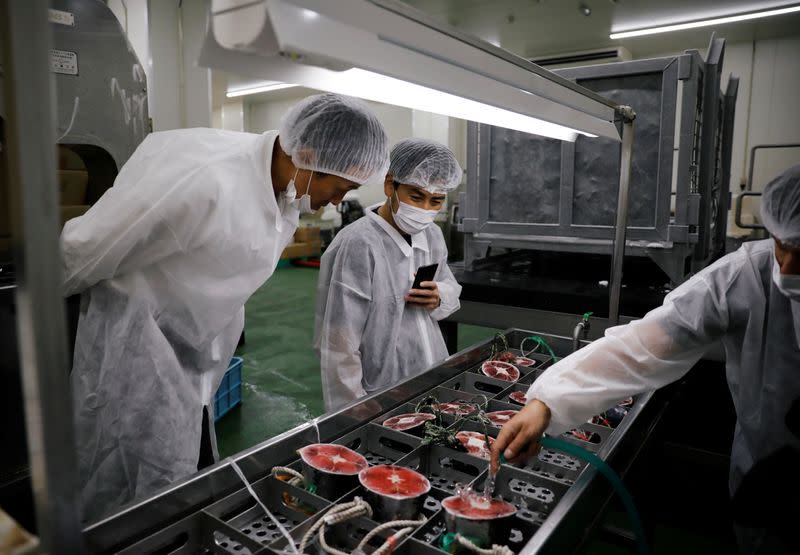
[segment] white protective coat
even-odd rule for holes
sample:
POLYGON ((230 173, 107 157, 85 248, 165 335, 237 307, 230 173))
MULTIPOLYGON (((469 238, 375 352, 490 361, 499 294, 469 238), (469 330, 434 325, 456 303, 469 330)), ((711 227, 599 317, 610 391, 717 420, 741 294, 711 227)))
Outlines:
POLYGON ((401 234, 372 210, 381 205, 369 207, 365 216, 344 228, 335 238, 322 257, 317 303, 315 343, 320 359, 324 402, 327 411, 335 410, 361 397, 420 373, 449 355, 437 322, 458 310, 461 288, 447 265, 447 251, 442 233, 438 226, 432 225, 411 237, 412 245, 408 244, 401 234), (440 291, 441 305, 432 311, 406 303, 405 296, 410 290, 417 267, 439 263, 435 280, 440 291))
POLYGON ((783 295, 773 283, 774 241, 770 239, 746 244, 702 271, 669 294, 662 306, 650 312, 641 320, 607 330, 605 337, 553 365, 529 389, 527 398, 542 400, 553 413, 548 433, 558 435, 629 396, 658 388, 683 377, 701 357, 712 343, 721 339, 726 354, 727 377, 737 416, 731 459, 730 492, 734 493, 744 475, 756 461, 786 445, 800 446, 800 442, 787 428, 785 419, 791 403, 800 396, 800 304, 783 295))
POLYGON ((150 134, 123 167, 113 186, 84 216, 67 222, 61 237, 67 295, 83 293, 71 381, 74 404, 84 518, 92 520, 129 501, 149 494, 197 471, 203 406, 213 415, 212 398, 234 352, 244 324, 244 303, 273 273, 284 246, 290 242, 298 222, 298 210, 276 200, 270 173, 275 130, 262 135, 207 129, 188 129, 150 134))

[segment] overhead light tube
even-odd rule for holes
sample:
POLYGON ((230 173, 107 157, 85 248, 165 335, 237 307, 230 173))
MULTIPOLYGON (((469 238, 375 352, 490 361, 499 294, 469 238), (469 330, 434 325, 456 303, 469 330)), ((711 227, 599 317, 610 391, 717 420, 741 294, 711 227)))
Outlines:
POLYGON ((226 93, 226 97, 231 98, 267 92, 290 88, 300 86, 295 84, 281 83, 272 83, 268 84, 236 89, 229 89, 226 93))
POLYGON ((609 34, 610 39, 614 40, 662 33, 697 28, 731 23, 763 18, 800 12, 800 5, 789 6, 789 7, 738 14, 722 17, 692 21, 687 22, 613 33, 609 34))

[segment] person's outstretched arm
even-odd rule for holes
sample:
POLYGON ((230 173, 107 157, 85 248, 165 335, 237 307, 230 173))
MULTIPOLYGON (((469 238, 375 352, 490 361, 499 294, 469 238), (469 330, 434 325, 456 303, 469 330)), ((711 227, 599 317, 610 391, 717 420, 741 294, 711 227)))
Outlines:
POLYGON ((707 271, 697 275, 670 294, 663 305, 647 314, 643 319, 607 330, 605 336, 548 368, 534 383, 527 393, 528 405, 503 427, 492 450, 492 467, 497 468, 501 452, 510 463, 522 462, 539 449, 535 442, 545 432, 558 436, 630 396, 656 389, 677 380, 687 373, 713 343, 723 335, 728 323, 728 311, 724 293, 730 280, 730 261, 724 259, 707 271))

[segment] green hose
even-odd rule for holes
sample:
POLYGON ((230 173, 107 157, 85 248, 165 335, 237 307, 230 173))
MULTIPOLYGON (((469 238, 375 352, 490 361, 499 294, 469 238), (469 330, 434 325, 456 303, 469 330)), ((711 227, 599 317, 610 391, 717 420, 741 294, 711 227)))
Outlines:
POLYGON ((604 461, 594 454, 578 446, 564 440, 544 435, 540 440, 540 444, 546 448, 562 451, 587 462, 596 468, 608 479, 622 502, 630 518, 636 538, 639 554, 644 555, 650 553, 642 521, 631 496, 618 474, 604 461))
POLYGON ((544 348, 553 359, 556 363, 559 359, 555 354, 546 340, 543 337, 536 335, 526 337, 520 345, 520 349, 524 357, 525 354, 523 348, 523 346, 525 341, 530 340, 544 348))

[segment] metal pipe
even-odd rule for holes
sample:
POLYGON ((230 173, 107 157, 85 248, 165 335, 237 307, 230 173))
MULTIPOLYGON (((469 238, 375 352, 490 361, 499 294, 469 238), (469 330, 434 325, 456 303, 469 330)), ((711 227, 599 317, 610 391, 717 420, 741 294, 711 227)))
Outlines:
POLYGON ((585 323, 582 319, 575 327, 573 331, 573 352, 576 352, 580 347, 581 336, 583 333, 585 327, 585 323))
POLYGON ((629 197, 630 179, 635 113, 632 108, 625 106, 620 106, 617 111, 622 115, 623 122, 620 173, 615 229, 615 235, 610 282, 610 294, 609 321, 611 325, 617 325, 619 321, 619 311, 624 253, 626 238, 629 197))
POLYGON ((68 356, 59 246, 58 209, 55 164, 55 140, 54 99, 49 64, 51 37, 47 0, 0 0, 0 33, 3 55, 5 112, 7 116, 8 172, 12 243, 16 257, 17 288, 16 293, 18 344, 24 396, 28 445, 38 529, 43 552, 51 554, 85 553, 80 527, 78 501, 78 479, 68 372, 68 356))

